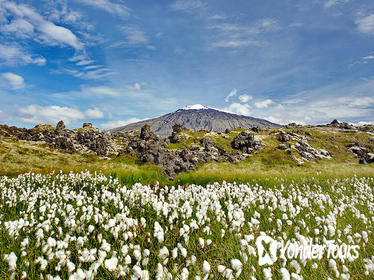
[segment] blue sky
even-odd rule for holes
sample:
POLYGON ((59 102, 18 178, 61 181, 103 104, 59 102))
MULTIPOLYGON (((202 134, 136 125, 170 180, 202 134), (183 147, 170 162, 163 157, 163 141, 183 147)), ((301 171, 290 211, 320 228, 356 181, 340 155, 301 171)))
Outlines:
POLYGON ((374 2, 370 0, 239 0, 235 1, 215 0, 128 1, 102 0, 56 0, 16 1, 0 0, 0 122, 29 128, 41 122, 54 124, 62 118, 69 127, 78 127, 83 122, 92 122, 95 126, 106 129, 171 112, 186 105, 198 103, 236 113, 263 118, 282 124, 292 122, 307 124, 326 123, 335 118, 352 123, 374 123, 374 2))

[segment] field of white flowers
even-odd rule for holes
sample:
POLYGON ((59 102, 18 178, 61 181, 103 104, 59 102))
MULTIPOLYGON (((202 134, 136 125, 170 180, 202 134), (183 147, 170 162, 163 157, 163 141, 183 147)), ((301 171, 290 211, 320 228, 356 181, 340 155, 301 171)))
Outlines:
POLYGON ((374 239, 373 234, 374 212, 374 178, 357 178, 326 180, 324 184, 314 185, 284 183, 281 179, 275 180, 267 185, 226 183, 201 186, 194 185, 175 187, 150 186, 139 184, 128 186, 121 185, 117 179, 89 173, 55 175, 25 174, 14 178, 0 177, 0 279, 256 279, 374 279, 374 239), (302 244, 309 240, 317 244, 326 244, 327 240, 332 240, 337 244, 359 245, 359 256, 356 260, 324 256, 320 259, 293 259, 281 258, 271 265, 260 266, 256 238, 267 235, 277 240, 290 241, 302 244))

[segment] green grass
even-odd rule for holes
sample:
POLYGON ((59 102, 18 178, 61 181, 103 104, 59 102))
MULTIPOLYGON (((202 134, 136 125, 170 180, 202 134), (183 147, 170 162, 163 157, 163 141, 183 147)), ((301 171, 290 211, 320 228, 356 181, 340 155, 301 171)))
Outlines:
MULTIPOLYGON (((82 155, 78 153, 69 154, 63 151, 50 148, 47 145, 9 139, 0 139, 0 175, 16 175, 31 171, 45 174, 53 171, 76 172, 87 170, 93 172, 97 171, 120 178, 122 182, 130 184, 137 182, 148 184, 154 184, 158 182, 162 184, 181 184, 196 183, 203 184, 216 181, 244 182, 256 178, 276 177, 283 178, 292 178, 314 176, 324 176, 337 177, 358 175, 363 176, 374 176, 374 165, 360 165, 357 158, 351 153, 347 152, 347 145, 356 142, 373 146, 369 140, 372 136, 367 133, 355 133, 327 132, 319 128, 305 128, 301 130, 310 132, 313 136, 306 136, 311 146, 317 148, 323 148, 333 153, 333 160, 324 159, 314 163, 305 162, 303 165, 299 166, 291 159, 287 152, 276 148, 280 143, 277 139, 277 134, 271 132, 277 129, 256 133, 256 137, 260 137, 265 145, 261 150, 257 151, 244 161, 237 164, 233 164, 226 162, 213 162, 201 165, 196 170, 179 174, 174 181, 168 180, 162 168, 155 165, 142 165, 137 162, 135 155, 122 155, 106 161, 95 155, 82 155)), ((226 134, 205 136, 206 132, 201 131, 195 133, 187 130, 182 131, 191 137, 187 139, 183 139, 178 143, 169 144, 168 149, 174 149, 189 148, 191 144, 201 145, 199 141, 202 137, 208 137, 212 139, 220 146, 230 152, 232 149, 230 144, 232 140, 242 129, 238 129, 226 134), (228 135, 230 139, 225 139, 222 135, 228 135)), ((295 129, 284 129, 291 132, 295 129)))
MULTIPOLYGON (((107 258, 111 257, 114 250, 122 258, 121 247, 125 244, 139 245, 142 249, 147 248, 151 252, 149 264, 141 267, 151 272, 151 279, 154 279, 156 267, 159 260, 157 256, 160 249, 165 245, 170 251, 180 243, 187 249, 187 256, 195 255, 198 259, 194 266, 188 267, 191 280, 197 274, 201 275, 203 260, 210 262, 212 274, 210 279, 223 279, 216 269, 218 264, 230 267, 230 260, 238 258, 242 261, 240 240, 247 234, 253 234, 256 240, 261 231, 274 237, 286 234, 286 240, 292 240, 297 232, 307 237, 316 238, 329 237, 322 233, 330 215, 335 215, 336 230, 344 231, 346 225, 352 225, 352 234, 374 230, 372 221, 365 223, 361 214, 370 220, 373 213, 372 191, 374 187, 374 181, 369 178, 340 179, 320 176, 310 176, 289 178, 265 177, 253 179, 248 186, 235 186, 218 197, 222 189, 220 185, 210 186, 208 190, 201 188, 192 189, 190 197, 187 187, 178 190, 162 189, 157 193, 154 189, 145 188, 140 191, 135 188, 124 189, 111 178, 107 180, 97 179, 81 174, 70 176, 49 176, 29 175, 11 180, 3 180, 0 188, 4 188, 4 198, 0 197, 0 212, 3 221, 13 221, 22 218, 36 222, 29 227, 24 227, 15 238, 10 237, 4 223, 0 224, 0 256, 13 252, 18 256, 16 278, 18 280, 22 271, 27 271, 28 279, 40 279, 41 274, 59 275, 64 279, 68 278, 67 268, 63 265, 61 271, 55 272, 57 259, 49 261, 46 270, 42 272, 34 262, 37 257, 47 255, 43 250, 43 246, 36 246, 35 234, 45 221, 50 221, 51 228, 44 231, 44 244, 49 236, 61 241, 67 236, 86 236, 84 248, 100 248, 99 234, 112 246, 107 258), (120 230, 120 235, 115 235, 113 228, 104 228, 109 220, 118 217, 125 217, 139 221, 142 217, 146 219, 146 227, 140 226, 140 221, 136 226, 120 230), (228 219, 229 205, 243 210, 245 221, 239 231, 230 232, 232 222, 228 219), (185 242, 180 233, 183 226, 198 218, 196 214, 202 210, 204 221, 200 227, 189 233, 189 242, 185 242), (157 220, 165 230, 165 241, 160 244, 156 239, 153 225, 157 220), (266 199, 274 195, 281 201, 286 199, 285 212, 279 208, 269 209, 273 204, 266 199), (95 213, 103 213, 103 222, 95 223, 93 217, 87 219, 87 208, 91 206, 95 207, 95 213), (26 237, 30 238, 30 243, 25 250, 27 254, 21 258, 20 242, 26 237), (256 212, 260 213, 258 229, 247 224, 256 212), (167 203, 170 210, 167 214, 156 210, 157 202, 167 203), (188 199, 193 209, 191 216, 187 217, 182 206, 188 199), (199 237, 212 240, 212 244, 203 248, 199 244, 199 237), (67 217, 76 221, 75 228, 66 223, 67 217), (174 211, 178 214, 175 222, 168 222, 174 211), (45 214, 41 213, 40 206, 45 203, 48 207, 45 214), (92 234, 88 233, 87 229, 90 224, 96 226, 92 234), (122 236, 129 231, 133 233, 132 237, 126 240, 122 236), (36 204, 27 205, 36 194, 38 199, 36 204), (77 205, 77 196, 84 198, 83 205, 77 205), (283 220, 282 229, 277 228, 277 219, 283 220), (316 217, 324 218, 322 224, 316 224, 316 217), (321 235, 314 234, 313 229, 320 229, 321 235), (29 188, 30 196, 25 196, 23 192, 29 188), (210 234, 204 231, 204 226, 209 226, 210 234), (330 198, 318 203, 321 196, 330 198), (55 195, 55 191, 64 191, 63 195, 55 195), (67 210, 67 204, 74 208, 73 212, 67 210), (216 211, 220 212, 222 220, 218 220, 216 211), (225 229, 225 236, 221 236, 221 229, 225 229), (298 197, 309 200, 307 204, 298 197), (241 190, 237 196, 234 190, 241 190), (25 265, 26 261, 30 261, 30 266, 25 265), (283 214, 287 214, 288 218, 282 218, 283 214), (212 208, 213 203, 220 207, 212 208), (305 222, 305 226, 300 226, 301 222, 305 222), (285 223, 290 218, 291 224, 285 223), (63 233, 58 233, 59 226, 63 233), (60 218, 56 223, 55 217, 60 218)), ((352 279, 372 279, 373 274, 364 275, 364 258, 369 258, 373 255, 374 245, 373 235, 369 233, 369 242, 360 244, 359 258, 352 263, 345 261, 352 279)), ((301 274, 305 279, 335 279, 328 268, 328 259, 324 257, 320 260, 308 260, 305 267, 301 265, 301 274), (318 269, 312 269, 312 263, 318 263, 318 269)), ((259 279, 263 279, 263 267, 259 266, 257 257, 252 255, 244 265, 239 279, 249 279, 252 273, 259 279)), ((175 279, 186 265, 186 259, 179 254, 175 260, 171 258, 165 266, 175 279)), ((76 241, 71 240, 68 249, 71 253, 70 260, 83 269, 89 269, 90 263, 81 263, 78 258, 79 253, 76 241)), ((0 257, 0 279, 9 279, 11 273, 5 260, 0 257)), ((114 275, 102 265, 95 279, 113 279, 114 275)), ((280 279, 281 260, 271 266, 274 279, 280 279)), ((332 239, 348 243, 347 237, 344 233, 340 238, 336 234, 332 239)), ((130 268, 137 263, 129 249, 132 260, 130 268)), ((288 262, 285 267, 291 272, 295 272, 288 262)), ((338 261, 338 271, 342 272, 342 264, 338 261)), ((118 227, 125 222, 121 220, 117 222, 118 227)), ((254 240, 248 244, 255 247, 254 240)), ((122 279, 131 279, 128 275, 122 279)))
POLYGON ((121 179, 124 183, 131 184, 139 182, 146 183, 154 183, 158 181, 161 183, 167 183, 167 179, 161 168, 155 165, 142 165, 138 164, 136 158, 128 155, 123 155, 119 157, 115 157, 110 160, 104 160, 97 156, 93 155, 84 155, 77 153, 70 154, 63 151, 50 148, 44 144, 37 144, 29 142, 2 139, 0 142, 0 175, 8 175, 13 176, 24 173, 31 172, 47 174, 53 171, 57 172, 62 171, 65 173, 74 172, 80 172, 86 170, 93 172, 102 172, 103 174, 116 176, 121 179))

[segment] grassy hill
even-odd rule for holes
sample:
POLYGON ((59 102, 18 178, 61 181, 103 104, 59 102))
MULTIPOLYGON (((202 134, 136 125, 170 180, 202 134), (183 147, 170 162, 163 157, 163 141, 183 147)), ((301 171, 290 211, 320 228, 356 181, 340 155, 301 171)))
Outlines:
MULTIPOLYGON (((249 179, 264 178, 271 176, 289 178, 324 176, 331 177, 340 177, 357 175, 364 176, 374 176, 374 164, 364 165, 358 163, 358 158, 352 153, 348 151, 348 144, 359 143, 374 150, 373 134, 371 132, 351 131, 332 128, 307 126, 300 128, 284 128, 283 131, 305 136, 311 147, 325 149, 331 152, 333 159, 323 159, 316 162, 306 162, 301 165, 297 165, 287 152, 277 148, 280 143, 277 138, 277 128, 255 133, 255 137, 261 140, 265 146, 260 150, 255 152, 247 159, 236 164, 225 162, 212 162, 200 165, 196 170, 181 173, 172 181, 168 180, 161 168, 153 164, 142 165, 138 163, 137 159, 134 155, 124 154, 107 159, 91 154, 70 153, 51 148, 43 142, 21 141, 6 137, 0 138, 0 175, 15 175, 27 172, 49 173, 53 171, 58 172, 78 172, 86 170, 101 172, 105 174, 120 177, 123 182, 128 183, 140 182, 145 183, 154 183, 158 181, 162 184, 172 184, 205 183, 217 181, 248 181, 249 179)), ((169 144, 168 149, 190 148, 192 144, 199 145, 199 138, 206 137, 213 139, 215 143, 228 151, 232 150, 230 143, 242 129, 237 129, 227 133, 218 134, 214 132, 194 132, 187 130, 183 130, 179 143, 169 144)))

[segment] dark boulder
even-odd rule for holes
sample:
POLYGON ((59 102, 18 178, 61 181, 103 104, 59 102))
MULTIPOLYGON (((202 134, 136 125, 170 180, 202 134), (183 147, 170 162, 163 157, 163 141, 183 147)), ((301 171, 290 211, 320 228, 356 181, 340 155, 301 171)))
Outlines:
POLYGON ((261 142, 255 140, 254 138, 254 134, 249 132, 243 131, 240 134, 235 137, 231 143, 231 148, 236 149, 249 154, 256 150, 260 149, 262 146, 261 142))
POLYGON ((354 143, 348 146, 349 147, 348 151, 354 153, 359 159, 359 163, 362 164, 366 164, 373 163, 374 161, 374 155, 372 152, 371 154, 370 146, 365 145, 358 143, 354 143))
POLYGON ((278 136, 277 139, 281 142, 287 142, 291 140, 291 139, 290 135, 284 132, 285 131, 280 131, 278 136))
POLYGON ((93 128, 93 127, 92 123, 83 123, 83 128, 93 128))
POLYGON ((151 130, 150 126, 147 124, 145 124, 141 129, 140 135, 140 139, 147 140, 152 138, 156 138, 157 137, 151 130))
POLYGON ((169 138, 170 142, 173 143, 178 143, 180 140, 181 139, 177 136, 183 131, 183 127, 179 124, 175 124, 174 126, 173 124, 172 130, 173 128, 171 136, 169 138))
POLYGON ((56 128, 56 130, 62 130, 66 129, 66 127, 63 121, 61 120, 57 123, 56 128))
POLYGON ((330 124, 332 126, 338 126, 340 123, 338 120, 334 119, 330 124))

